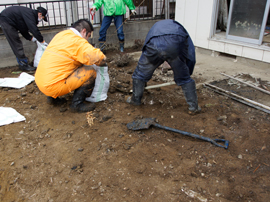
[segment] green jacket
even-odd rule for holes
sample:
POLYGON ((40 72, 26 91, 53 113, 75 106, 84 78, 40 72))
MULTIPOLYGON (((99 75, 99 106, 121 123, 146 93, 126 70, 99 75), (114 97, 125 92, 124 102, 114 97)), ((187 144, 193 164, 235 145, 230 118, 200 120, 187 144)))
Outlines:
POLYGON ((101 8, 102 4, 104 4, 104 16, 122 15, 124 15, 126 12, 126 6, 124 5, 127 5, 130 10, 135 10, 135 7, 132 0, 96 0, 92 7, 92 8, 95 7, 96 9, 97 10, 101 8))

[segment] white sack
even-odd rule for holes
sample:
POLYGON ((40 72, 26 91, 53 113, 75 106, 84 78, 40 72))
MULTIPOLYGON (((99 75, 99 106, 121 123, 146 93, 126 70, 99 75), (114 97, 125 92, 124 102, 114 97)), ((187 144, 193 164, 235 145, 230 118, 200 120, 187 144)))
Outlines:
POLYGON ((15 109, 8 107, 0 107, 0 126, 7 125, 11 123, 16 122, 24 121, 26 120, 25 117, 18 113, 15 109))
POLYGON ((0 87, 6 87, 19 88, 17 89, 24 87, 30 83, 35 80, 35 77, 31 75, 24 72, 22 72, 18 78, 0 78, 0 87))
POLYGON ((107 94, 109 87, 110 82, 109 77, 108 70, 108 66, 101 67, 99 66, 93 65, 94 70, 95 69, 97 74, 95 82, 95 86, 91 95, 91 96, 86 98, 86 101, 93 102, 99 102, 107 99, 107 94))
POLYGON ((46 47, 46 46, 37 41, 37 48, 34 59, 34 67, 37 67, 44 51, 45 51, 46 47))

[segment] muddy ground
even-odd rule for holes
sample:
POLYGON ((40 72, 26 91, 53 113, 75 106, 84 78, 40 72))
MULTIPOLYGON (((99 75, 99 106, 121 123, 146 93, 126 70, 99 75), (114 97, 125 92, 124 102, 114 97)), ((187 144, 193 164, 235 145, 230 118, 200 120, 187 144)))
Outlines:
MULTIPOLYGON (((6 202, 15 201, 65 202, 70 201, 184 201, 216 201, 227 202, 232 201, 255 202, 262 202, 269 201, 270 193, 270 138, 269 134, 270 118, 269 114, 250 107, 214 92, 201 86, 198 90, 199 103, 202 109, 202 113, 191 117, 188 113, 187 106, 180 87, 174 85, 144 91, 143 106, 132 106, 126 103, 125 99, 132 87, 132 74, 136 66, 136 61, 131 61, 123 67, 118 67, 115 62, 116 52, 108 52, 109 71, 111 82, 107 101, 96 103, 96 108, 93 114, 95 118, 92 127, 88 124, 86 114, 71 113, 68 106, 72 97, 72 93, 66 96, 68 100, 67 105, 56 107, 47 104, 45 95, 40 92, 34 82, 19 90, 6 88, 0 88, 0 100, 1 106, 12 107, 26 117, 26 121, 0 127, 0 201, 6 202), (154 117, 159 124, 211 138, 225 139, 230 141, 228 150, 217 147, 210 143, 154 127, 139 131, 128 130, 125 124, 146 117, 154 117)), ((234 84, 229 80, 215 81, 216 85, 241 94, 262 103, 269 104, 269 97, 253 89, 238 83, 234 84)), ((171 79, 172 71, 163 72, 160 68, 148 85, 164 83, 163 78, 171 79)), ((11 67, 0 70, 0 78, 7 77, 17 77, 18 67, 11 67)), ((195 74, 194 78, 198 84, 205 81, 204 75, 195 74)), ((270 90, 269 81, 263 81, 264 86, 270 90)), ((197 60, 198 68, 202 65, 203 61, 197 60)))

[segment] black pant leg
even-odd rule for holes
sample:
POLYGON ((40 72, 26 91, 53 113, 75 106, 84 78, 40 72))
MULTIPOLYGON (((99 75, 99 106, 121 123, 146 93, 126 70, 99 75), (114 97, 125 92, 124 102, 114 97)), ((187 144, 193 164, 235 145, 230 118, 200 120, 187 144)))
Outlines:
POLYGON ((22 59, 27 57, 25 56, 22 41, 20 39, 19 35, 18 30, 11 26, 6 22, 2 20, 0 20, 1 27, 5 36, 7 39, 13 52, 17 58, 22 59))

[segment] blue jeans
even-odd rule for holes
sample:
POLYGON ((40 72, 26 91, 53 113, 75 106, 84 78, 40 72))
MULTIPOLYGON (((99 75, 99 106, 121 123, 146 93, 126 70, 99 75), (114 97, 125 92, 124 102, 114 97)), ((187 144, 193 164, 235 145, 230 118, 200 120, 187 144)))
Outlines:
POLYGON ((101 27, 99 33, 100 36, 99 41, 101 42, 105 42, 106 40, 106 34, 107 30, 109 27, 112 21, 112 19, 114 19, 114 23, 116 27, 117 31, 117 34, 119 41, 124 41, 124 36, 123 27, 122 22, 123 24, 123 15, 119 15, 115 16, 104 16, 101 27))
POLYGON ((190 76, 193 72, 194 67, 196 62, 195 55, 195 49, 190 37, 186 38, 176 35, 165 35, 151 38, 148 43, 144 47, 142 53, 132 77, 134 79, 138 79, 147 82, 151 79, 154 72, 156 68, 160 66, 166 60, 170 65, 173 71, 174 75, 174 80, 178 86, 180 86, 193 81, 193 80, 190 76))

